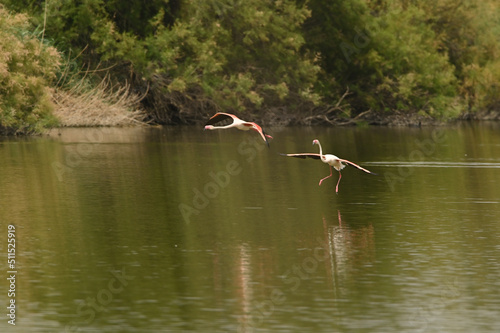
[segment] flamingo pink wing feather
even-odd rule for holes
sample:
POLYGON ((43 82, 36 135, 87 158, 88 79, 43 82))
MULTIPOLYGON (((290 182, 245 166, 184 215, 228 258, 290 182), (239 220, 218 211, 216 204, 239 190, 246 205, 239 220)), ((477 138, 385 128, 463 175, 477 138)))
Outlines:
POLYGON ((207 125, 213 125, 221 121, 229 119, 235 120, 233 119, 238 119, 237 117, 231 114, 225 113, 219 112, 221 113, 217 113, 210 118, 206 124, 207 125))

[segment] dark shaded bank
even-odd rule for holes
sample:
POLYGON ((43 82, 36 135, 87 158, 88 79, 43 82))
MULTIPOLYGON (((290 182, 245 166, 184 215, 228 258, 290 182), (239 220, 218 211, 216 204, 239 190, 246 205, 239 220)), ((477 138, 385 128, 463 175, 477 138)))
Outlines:
POLYGON ((146 115, 144 120, 150 123, 162 125, 203 125, 214 114, 218 112, 232 113, 245 120, 258 122, 264 126, 317 126, 350 126, 363 125, 386 126, 427 126, 440 125, 461 120, 500 120, 500 111, 492 110, 463 112, 459 114, 444 116, 449 113, 445 110, 431 114, 424 111, 384 111, 369 109, 361 112, 353 109, 351 104, 356 104, 356 97, 352 98, 352 93, 347 89, 336 100, 318 105, 306 101, 290 100, 276 107, 257 108, 247 105, 245 110, 238 111, 231 108, 226 108, 206 96, 199 90, 192 90, 182 93, 177 92, 163 93, 150 89, 141 101, 142 108, 146 115))
POLYGON ((425 114, 396 112, 388 113, 377 112, 370 110, 351 116, 346 112, 337 106, 310 108, 307 112, 290 112, 286 107, 276 108, 264 111, 254 110, 240 111, 222 110, 212 105, 205 104, 204 107, 196 108, 197 112, 190 110, 181 110, 177 109, 172 113, 167 116, 163 115, 161 119, 157 118, 158 113, 149 113, 148 122, 163 125, 204 125, 209 118, 217 112, 225 112, 232 113, 245 120, 257 122, 263 126, 361 126, 371 125, 376 126, 408 126, 412 127, 419 126, 429 126, 444 125, 459 121, 476 121, 487 120, 500 121, 500 112, 496 111, 486 111, 474 113, 465 113, 455 118, 444 118, 438 119, 425 114))

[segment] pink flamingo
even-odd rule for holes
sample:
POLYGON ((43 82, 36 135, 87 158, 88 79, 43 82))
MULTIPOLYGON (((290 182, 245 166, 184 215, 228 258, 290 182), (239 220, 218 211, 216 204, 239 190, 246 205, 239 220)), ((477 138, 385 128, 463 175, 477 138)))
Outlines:
POLYGON ((265 134, 263 130, 260 126, 253 122, 249 122, 241 120, 236 116, 232 114, 219 112, 217 113, 209 119, 204 128, 206 130, 226 129, 231 128, 236 128, 240 130, 247 131, 251 129, 257 131, 268 146, 269 146, 269 142, 268 142, 267 138, 272 138, 272 136, 265 134), (232 123, 228 125, 224 126, 212 126, 215 124, 228 119, 232 119, 232 123))
POLYGON ((376 175, 376 174, 354 163, 344 159, 341 159, 336 156, 331 154, 327 154, 323 155, 322 152, 322 148, 318 139, 313 140, 313 145, 316 144, 318 145, 320 150, 319 154, 311 153, 286 154, 281 154, 281 155, 291 157, 301 158, 303 159, 308 158, 319 159, 330 166, 330 175, 323 178, 318 182, 320 186, 324 180, 332 176, 332 166, 339 172, 339 178, 336 187, 336 193, 338 193, 338 188, 341 177, 341 170, 348 164, 349 164, 361 170, 370 174, 376 175))

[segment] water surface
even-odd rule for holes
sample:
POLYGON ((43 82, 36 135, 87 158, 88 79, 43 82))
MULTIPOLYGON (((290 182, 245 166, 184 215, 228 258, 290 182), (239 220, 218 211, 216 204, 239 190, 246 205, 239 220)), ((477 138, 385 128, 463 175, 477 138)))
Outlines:
MULTIPOLYGON (((0 142, 0 250, 6 254, 8 224, 16 227, 16 329, 7 323, 5 306, 0 331, 36 332, 406 332, 498 332, 500 328, 500 125, 495 123, 468 123, 442 128, 267 128, 274 139, 268 149, 255 133, 232 130, 205 132, 196 127, 70 129, 56 130, 37 138, 3 138, 0 142), (320 139, 324 151, 352 161, 378 174, 373 176, 351 167, 344 168, 338 194, 334 194, 338 172, 318 186, 319 180, 329 174, 329 167, 319 161, 282 157, 279 153, 318 152, 311 140, 320 139)), ((0 302, 8 305, 7 263, 4 259, 0 302)))

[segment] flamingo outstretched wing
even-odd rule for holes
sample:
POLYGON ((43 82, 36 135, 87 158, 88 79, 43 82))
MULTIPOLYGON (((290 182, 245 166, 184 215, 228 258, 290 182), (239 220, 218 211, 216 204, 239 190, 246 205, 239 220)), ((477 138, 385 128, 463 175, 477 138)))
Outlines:
POLYGON ((350 161, 343 159, 339 159, 339 161, 353 166, 367 173, 374 175, 379 175, 366 169, 350 161))
POLYGON ((281 154, 279 155, 290 157, 294 157, 304 159, 306 158, 321 159, 321 155, 320 154, 310 153, 298 153, 296 154, 281 154))
POLYGON ((236 116, 232 114, 222 112, 218 112, 209 119, 206 124, 204 129, 211 129, 209 130, 215 129, 236 128, 242 130, 247 130, 252 129, 258 132, 261 137, 269 148, 269 142, 267 138, 272 138, 272 136, 265 134, 261 126, 253 122, 249 122, 242 120, 236 116), (231 124, 221 127, 214 127, 213 125, 226 120, 231 120, 231 124))
POLYGON ((219 112, 214 115, 207 121, 206 125, 213 125, 219 122, 229 119, 233 120, 238 119, 237 117, 231 114, 227 113, 219 112))

